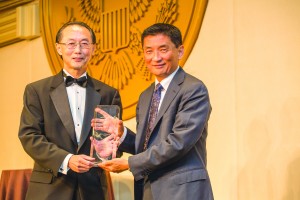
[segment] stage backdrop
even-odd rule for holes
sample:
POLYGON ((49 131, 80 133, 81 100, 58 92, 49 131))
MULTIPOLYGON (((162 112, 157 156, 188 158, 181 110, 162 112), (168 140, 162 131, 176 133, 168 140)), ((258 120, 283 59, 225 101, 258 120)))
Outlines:
MULTIPOLYGON (((216 200, 300 200, 300 88, 300 61, 299 57, 300 47, 300 0, 213 0, 209 2, 198 38, 189 56, 184 65, 185 70, 204 81, 208 88, 213 109, 209 123, 209 128, 207 148, 208 152, 208 168, 216 200)), ((44 49, 43 39, 40 37, 34 40, 20 42, 0 49, 1 72, 0 87, 1 94, 0 103, 0 170, 7 169, 18 169, 31 168, 33 163, 23 150, 17 136, 22 104, 22 96, 26 84, 53 74, 44 49)), ((131 177, 130 173, 112 175, 116 184, 115 192, 126 197, 118 196, 117 200, 132 199, 131 186, 127 184, 131 177)), ((135 129, 135 118, 125 121, 130 128, 135 129)))

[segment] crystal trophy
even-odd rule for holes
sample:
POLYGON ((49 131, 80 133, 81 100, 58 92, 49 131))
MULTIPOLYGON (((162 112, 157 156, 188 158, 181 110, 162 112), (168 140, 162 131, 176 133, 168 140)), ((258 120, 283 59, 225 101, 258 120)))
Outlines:
POLYGON ((98 106, 96 107, 101 109, 102 114, 98 112, 94 111, 94 118, 104 119, 102 123, 100 123, 101 125, 107 131, 101 130, 96 130, 94 126, 93 131, 91 144, 91 148, 90 153, 91 157, 95 158, 95 162, 94 163, 96 167, 98 163, 108 160, 111 160, 116 154, 116 148, 113 148, 114 144, 113 144, 115 136, 116 135, 118 134, 118 129, 117 124, 120 113, 120 109, 119 106, 115 105, 96 105, 98 106))

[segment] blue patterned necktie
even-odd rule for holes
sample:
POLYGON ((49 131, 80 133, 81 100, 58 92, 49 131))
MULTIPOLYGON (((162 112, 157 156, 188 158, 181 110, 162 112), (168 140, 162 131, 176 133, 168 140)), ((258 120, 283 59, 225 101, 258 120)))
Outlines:
POLYGON ((146 131, 146 135, 144 145, 143 150, 146 150, 147 148, 147 147, 153 126, 155 120, 158 112, 158 109, 161 97, 161 92, 163 88, 160 83, 158 83, 152 97, 151 107, 150 108, 149 119, 146 131))

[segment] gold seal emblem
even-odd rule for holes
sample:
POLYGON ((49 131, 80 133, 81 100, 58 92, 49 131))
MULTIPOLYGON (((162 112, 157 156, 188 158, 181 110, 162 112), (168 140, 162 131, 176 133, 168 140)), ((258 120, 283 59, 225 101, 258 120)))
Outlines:
POLYGON ((185 47, 185 52, 184 57, 180 60, 180 65, 183 66, 191 51, 198 36, 204 15, 208 0, 121 0, 70 0, 66 1, 56 0, 40 0, 41 23, 42 33, 45 49, 52 72, 56 74, 61 70, 63 66, 60 58, 55 49, 55 37, 58 30, 63 24, 69 21, 84 21, 95 31, 97 39, 97 48, 92 58, 88 68, 89 75, 119 90, 122 99, 123 107, 123 120, 129 119, 135 116, 135 109, 140 93, 153 82, 154 78, 148 71, 144 63, 140 38, 143 30, 154 23, 160 22, 173 24, 181 30, 183 37, 183 43, 185 47))

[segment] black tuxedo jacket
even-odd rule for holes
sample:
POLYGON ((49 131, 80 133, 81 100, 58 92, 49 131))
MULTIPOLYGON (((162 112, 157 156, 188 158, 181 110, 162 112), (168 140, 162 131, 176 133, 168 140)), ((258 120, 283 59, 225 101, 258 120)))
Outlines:
POLYGON ((92 120, 95 106, 100 104, 105 105, 117 105, 122 108, 119 92, 115 89, 97 80, 87 76, 86 99, 85 111, 81 136, 79 145, 76 140, 74 124, 70 108, 65 84, 61 73, 27 85, 24 94, 24 105, 21 116, 19 132, 19 137, 24 149, 27 153, 34 161, 34 166, 27 194, 27 199, 36 200, 46 200, 61 199, 65 200, 72 199, 75 193, 78 192, 82 200, 106 199, 107 195, 106 189, 107 183, 105 173, 99 168, 93 168, 85 173, 76 173, 70 169, 66 176, 58 172, 63 161, 68 154, 84 154, 89 155, 91 142, 89 138, 92 134, 91 121, 92 120))

